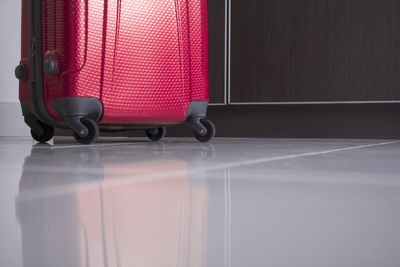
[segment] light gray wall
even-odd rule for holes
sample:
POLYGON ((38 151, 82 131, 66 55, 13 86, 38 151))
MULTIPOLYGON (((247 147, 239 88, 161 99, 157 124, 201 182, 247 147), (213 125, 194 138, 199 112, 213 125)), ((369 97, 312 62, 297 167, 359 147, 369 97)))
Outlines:
POLYGON ((14 68, 19 63, 20 55, 21 12, 21 0, 0 0, 0 40, 1 38, 0 47, 0 136, 26 136, 30 133, 25 125, 24 125, 19 106, 18 93, 18 82, 14 75, 14 68))
POLYGON ((10 103, 0 102, 0 136, 30 136, 30 130, 28 126, 24 123, 21 109, 19 103, 10 103))
POLYGON ((18 82, 14 75, 14 68, 19 63, 20 57, 20 51, 21 43, 20 45, 21 24, 20 19, 21 15, 21 1, 15 0, 0 0, 0 23, 1 27, 0 32, 0 36, 1 40, 0 45, 0 75, 1 87, 0 102, 17 103, 18 101, 18 82))

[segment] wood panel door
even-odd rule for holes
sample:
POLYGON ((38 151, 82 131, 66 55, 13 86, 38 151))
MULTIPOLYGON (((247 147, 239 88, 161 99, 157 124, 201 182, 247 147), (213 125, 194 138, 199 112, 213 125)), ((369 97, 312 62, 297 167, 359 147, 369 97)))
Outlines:
POLYGON ((210 103, 225 103, 225 31, 225 0, 214 0, 208 1, 209 17, 209 69, 210 91, 210 103))
POLYGON ((400 100, 400 1, 396 0, 232 0, 231 74, 230 102, 273 102, 390 101, 400 100))

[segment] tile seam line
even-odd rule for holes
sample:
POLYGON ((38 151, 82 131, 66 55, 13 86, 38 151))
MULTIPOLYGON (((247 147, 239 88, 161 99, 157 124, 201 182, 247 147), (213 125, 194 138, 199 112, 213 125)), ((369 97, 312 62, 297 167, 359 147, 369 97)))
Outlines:
MULTIPOLYGON (((388 145, 393 144, 400 143, 400 141, 393 141, 391 142, 386 142, 364 145, 355 146, 333 149, 329 150, 295 154, 285 156, 265 158, 263 159, 230 163, 217 165, 205 170, 207 171, 214 171, 246 166, 282 160, 306 157, 337 152, 353 150, 363 148, 388 145)), ((125 173, 111 172, 108 174, 124 176, 106 185, 106 187, 123 185, 138 182, 162 179, 167 179, 171 177, 178 177, 195 174, 200 174, 205 171, 203 168, 196 168, 190 171, 181 171, 164 173, 150 174, 152 175, 146 174, 140 179, 134 181, 126 177, 131 173, 125 173), (151 175, 152 179, 148 179, 151 175)), ((41 192, 32 191, 27 194, 29 196, 21 197, 30 199, 38 197, 46 197, 57 196, 65 194, 72 190, 87 190, 92 188, 100 182, 96 182, 94 183, 85 183, 77 188, 75 185, 61 186, 54 187, 53 192, 42 196, 41 192)))
MULTIPOLYGON (((362 145, 347 147, 333 149, 329 150, 309 152, 296 154, 291 154, 283 156, 262 158, 244 161, 239 161, 223 164, 221 165, 228 165, 240 163, 244 165, 249 165, 261 163, 266 162, 282 160, 295 158, 312 156, 322 154, 327 154, 337 152, 352 150, 377 146, 381 146, 393 144, 400 143, 400 139, 395 141, 391 141, 362 145)), ((83 146, 85 147, 98 147, 115 146, 128 145, 125 143, 116 143, 112 144, 98 144, 83 146)), ((51 149, 79 148, 83 147, 78 145, 76 146, 64 146, 54 147, 51 149)), ((38 147, 40 149, 50 149, 45 147, 42 148, 38 147)), ((242 166, 241 164, 237 166, 242 166)))
POLYGON ((400 139, 396 141, 384 142, 371 144, 354 146, 348 147, 338 148, 329 150, 309 152, 303 153, 284 155, 286 156, 271 157, 256 159, 240 161, 225 164, 221 164, 227 168, 233 168, 237 167, 253 165, 263 163, 297 158, 308 157, 333 153, 338 152, 347 151, 365 148, 395 144, 400 143, 400 139))
POLYGON ((117 143, 101 144, 83 145, 75 145, 67 146, 69 145, 63 146, 45 147, 35 147, 35 149, 56 149, 54 150, 61 149, 78 148, 82 148, 101 147, 118 146, 129 145, 140 144, 151 143, 149 142, 136 142, 138 143, 131 142, 119 143, 115 142, 117 143))
MULTIPOLYGON (((275 157, 271 157, 241 161, 234 161, 226 163, 218 164, 205 169, 202 167, 196 167, 191 170, 187 170, 186 173, 195 175, 201 173, 205 171, 216 171, 226 169, 252 165, 271 162, 292 159, 333 153, 337 152, 353 150, 363 148, 388 145, 398 143, 400 143, 400 141, 393 141, 391 142, 386 142, 364 145, 346 147, 328 150, 302 153, 288 155, 275 157)), ((147 176, 155 176, 159 179, 167 178, 174 175, 180 175, 180 172, 168 172, 160 176, 160 173, 149 174, 145 174, 143 177, 145 180, 147 176)), ((128 179, 124 177, 134 174, 129 172, 110 171, 110 174, 122 176, 121 180, 128 179)), ((100 172, 96 170, 86 169, 83 173, 90 174, 100 174, 100 172)), ((31 168, 30 167, 31 171, 36 171, 36 168, 31 168)), ((63 170, 65 168, 60 168, 59 171, 63 170)))
MULTIPOLYGON (((85 146, 79 145, 63 145, 51 147, 51 149, 59 149, 73 148, 77 148, 104 147, 113 146, 130 145, 143 144, 148 143, 152 143, 150 142, 145 141, 133 142, 128 141, 126 142, 120 142, 101 144, 97 143, 99 144, 83 145, 85 146)), ((400 143, 400 140, 396 140, 392 141, 384 142, 358 146, 350 147, 355 149, 359 147, 365 146, 386 145, 384 144, 400 143)), ((230 140, 241 140, 250 139, 248 138, 222 138, 223 141, 223 139, 230 140)), ((49 147, 37 147, 34 149, 49 149, 49 147)), ((265 139, 263 138, 253 138, 256 139, 265 139)), ((320 151, 322 152, 317 152, 320 153, 324 153, 324 151, 320 151)), ((19 140, 22 141, 27 141, 25 140, 19 140)), ((296 155, 301 155, 299 154, 293 154, 296 155)), ((326 139, 329 140, 333 140, 331 139, 326 139)), ((287 139, 291 139, 293 138, 289 138, 287 139)), ((314 152, 309 152, 312 153, 314 152)))
MULTIPOLYGON (((329 150, 309 152, 295 154, 291 154, 282 156, 274 157, 269 157, 258 159, 247 160, 241 161, 235 161, 227 163, 219 164, 206 169, 208 171, 214 171, 228 168, 232 168, 270 162, 296 158, 307 157, 318 155, 328 154, 337 152, 353 150, 371 147, 388 145, 393 144, 400 143, 400 139, 396 141, 384 142, 371 144, 354 146, 348 147, 338 148, 329 150)), ((94 145, 84 146, 89 147, 104 146, 104 147, 113 145, 117 146, 126 145, 125 143, 118 143, 114 144, 110 144, 94 145)), ((194 174, 204 170, 201 168, 196 168, 188 172, 194 174)), ((56 147, 59 148, 72 148, 83 147, 81 146, 67 146, 63 147, 56 147)), ((116 172, 115 174, 124 175, 124 174, 116 172)), ((43 149, 49 149, 47 148, 40 148, 43 149)), ((93 173, 88 171, 87 173, 93 173)))

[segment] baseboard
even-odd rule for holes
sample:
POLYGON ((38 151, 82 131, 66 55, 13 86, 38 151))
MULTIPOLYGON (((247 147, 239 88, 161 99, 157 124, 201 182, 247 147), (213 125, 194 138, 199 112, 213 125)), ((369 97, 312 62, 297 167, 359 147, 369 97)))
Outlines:
POLYGON ((29 128, 24 122, 20 105, 19 103, 10 103, 0 102, 0 136, 19 136, 17 137, 26 136, 30 136, 29 128))
MULTIPOLYGON (((209 106, 208 118, 214 122, 217 128, 217 137, 245 137, 268 138, 351 138, 374 139, 400 139, 400 104, 395 103, 389 104, 374 104, 369 104, 303 105, 287 105, 267 106, 269 105, 249 106, 209 106)), ((185 125, 179 125, 168 128, 167 136, 174 137, 192 136, 192 134, 189 128, 185 125)), ((143 131, 128 132, 108 134, 102 134, 108 136, 145 136, 143 131)), ((58 130, 57 135, 70 135, 72 131, 58 130)))
MULTIPOLYGON (((317 105, 291 105, 269 106, 265 105, 255 106, 209 106, 208 118, 217 125, 217 137, 251 137, 306 138, 378 138, 400 139, 400 104, 387 104, 317 105)), ((29 128, 24 123, 19 103, 8 103, 0 102, 0 136, 30 136, 29 128)), ((191 136, 191 131, 185 124, 168 128, 168 136, 191 136)), ((144 136, 144 131, 134 131, 121 133, 107 134, 102 135, 123 136, 144 136)), ((57 129, 56 135, 71 135, 71 131, 57 129)))

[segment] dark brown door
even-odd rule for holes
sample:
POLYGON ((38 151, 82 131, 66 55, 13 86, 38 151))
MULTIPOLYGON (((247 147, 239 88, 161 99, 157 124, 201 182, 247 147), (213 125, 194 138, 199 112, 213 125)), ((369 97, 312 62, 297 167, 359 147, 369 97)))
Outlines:
POLYGON ((400 1, 396 0, 232 0, 231 79, 230 102, 294 102, 345 101, 379 101, 400 100, 400 1))
POLYGON ((224 103, 225 95, 224 93, 225 89, 224 75, 225 49, 225 0, 208 0, 209 16, 209 68, 210 90, 210 103, 224 103))

